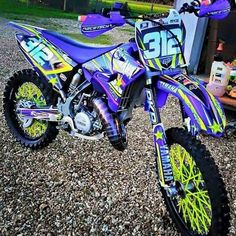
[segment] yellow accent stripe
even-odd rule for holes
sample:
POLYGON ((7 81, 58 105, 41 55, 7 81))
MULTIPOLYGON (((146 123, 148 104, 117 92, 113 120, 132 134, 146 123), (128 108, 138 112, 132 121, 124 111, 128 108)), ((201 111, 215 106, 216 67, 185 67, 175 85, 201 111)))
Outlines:
MULTIPOLYGON (((181 54, 179 54, 179 64, 183 64, 183 58, 181 54)), ((175 56, 176 56, 176 55, 175 54, 175 56)))
POLYGON ((34 35, 39 36, 39 32, 30 27, 27 26, 23 24, 17 24, 19 25, 26 29, 30 32, 36 34, 34 35))
POLYGON ((105 64, 106 64, 108 69, 110 69, 110 67, 108 63, 107 62, 106 56, 104 55, 102 56, 104 63, 105 64))
POLYGON ((108 54, 110 53, 107 53, 103 56, 107 56, 105 57, 107 58, 109 62, 106 63, 109 65, 109 69, 112 70, 112 66, 111 63, 112 59, 110 55, 108 54))
POLYGON ((173 57, 171 67, 174 68, 176 67, 176 53, 173 57))
POLYGON ((161 71, 162 71, 162 66, 159 59, 157 58, 155 58, 155 61, 161 71))
POLYGON ((106 54, 105 54, 111 63, 112 59, 109 53, 108 53, 106 54))
POLYGON ((145 46, 142 41, 140 37, 139 40, 139 41, 143 50, 145 50, 145 46))
POLYGON ((153 68, 155 68, 155 66, 152 61, 151 58, 149 61, 148 59, 148 64, 153 68))
POLYGON ((119 68, 120 69, 116 63, 114 61, 113 66, 114 64, 114 69, 118 72, 119 72, 119 68))
POLYGON ((225 129, 226 125, 226 118, 222 110, 219 106, 217 102, 216 101, 215 97, 208 91, 207 91, 209 95, 210 96, 213 103, 219 114, 221 118, 223 123, 223 126, 225 129))
POLYGON ((102 70, 100 66, 96 61, 97 60, 92 60, 92 61, 99 71, 103 71, 102 70))
POLYGON ((121 95, 112 84, 109 84, 112 89, 118 97, 121 97, 121 95))
POLYGON ((187 96, 180 90, 178 90, 179 93, 182 98, 188 106, 190 109, 194 114, 195 120, 196 118, 198 122, 201 128, 201 129, 206 131, 207 129, 204 123, 200 117, 199 116, 197 112, 190 101, 189 100, 187 96))

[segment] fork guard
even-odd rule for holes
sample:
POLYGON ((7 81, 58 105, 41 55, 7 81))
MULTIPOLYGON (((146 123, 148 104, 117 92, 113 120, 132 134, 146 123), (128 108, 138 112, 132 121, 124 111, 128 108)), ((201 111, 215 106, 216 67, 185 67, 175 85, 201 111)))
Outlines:
POLYGON ((171 94, 179 99, 181 103, 183 115, 183 119, 188 129, 193 135, 197 135, 199 132, 203 132, 212 136, 216 137, 220 137, 223 135, 226 124, 226 119, 224 111, 222 106, 218 99, 211 94, 198 79, 188 76, 184 74, 180 74, 174 77, 170 77, 166 75, 160 76, 156 82, 157 90, 157 103, 159 108, 161 108, 165 105, 168 95, 171 94))

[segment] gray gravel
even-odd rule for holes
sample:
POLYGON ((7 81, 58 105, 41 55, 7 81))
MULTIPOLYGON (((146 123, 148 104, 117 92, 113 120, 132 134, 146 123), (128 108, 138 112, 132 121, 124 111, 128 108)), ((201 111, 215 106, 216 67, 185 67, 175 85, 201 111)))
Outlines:
MULTIPOLYGON (((1 135, 0 142, 0 234, 9 235, 151 235, 178 235, 164 206, 157 184, 153 166, 152 137, 147 115, 140 108, 134 112, 134 118, 128 127, 129 143, 128 149, 122 153, 115 151, 109 144, 107 140, 100 142, 90 142, 73 139, 62 131, 58 137, 49 147, 37 152, 23 148, 13 140, 7 129, 2 112, 2 94, 7 77, 14 72, 29 67, 19 52, 14 39, 14 31, 3 28, 6 21, 0 17, 0 122, 0 131, 1 135)), ((236 235, 236 192, 235 187, 236 177, 235 173, 236 167, 236 141, 228 141, 224 139, 215 139, 204 136, 203 141, 209 148, 219 166, 229 193, 232 220, 231 235, 236 235)), ((176 99, 170 98, 167 106, 162 112, 165 127, 179 126, 181 122, 176 99)))

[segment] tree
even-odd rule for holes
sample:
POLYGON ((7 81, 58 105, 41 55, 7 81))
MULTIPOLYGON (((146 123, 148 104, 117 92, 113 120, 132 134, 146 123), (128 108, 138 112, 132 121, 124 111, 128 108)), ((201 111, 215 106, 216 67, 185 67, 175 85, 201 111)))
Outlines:
POLYGON ((64 0, 63 9, 65 12, 67 9, 67 0, 64 0))

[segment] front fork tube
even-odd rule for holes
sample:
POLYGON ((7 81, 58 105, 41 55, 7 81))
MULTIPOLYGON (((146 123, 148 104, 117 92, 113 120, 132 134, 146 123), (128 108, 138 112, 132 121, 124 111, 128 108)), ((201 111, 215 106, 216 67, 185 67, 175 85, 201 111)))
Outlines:
POLYGON ((162 123, 161 124, 161 120, 156 97, 158 91, 157 90, 154 86, 150 85, 146 87, 146 103, 147 107, 146 107, 149 113, 150 121, 152 125, 153 131, 153 136, 154 148, 156 159, 156 161, 160 183, 162 187, 166 189, 170 188, 175 185, 174 184, 174 180, 172 166, 170 161, 170 157, 169 148, 167 144, 167 139, 164 127, 162 123))

